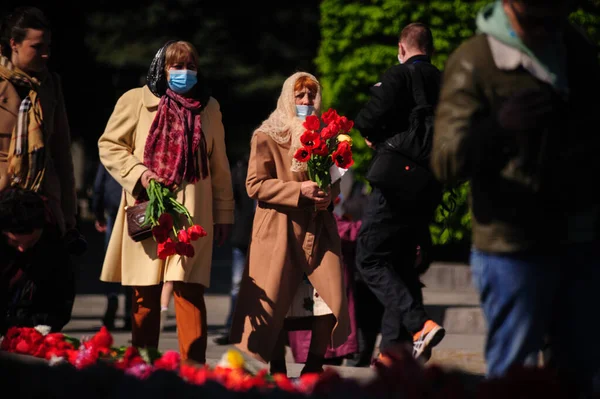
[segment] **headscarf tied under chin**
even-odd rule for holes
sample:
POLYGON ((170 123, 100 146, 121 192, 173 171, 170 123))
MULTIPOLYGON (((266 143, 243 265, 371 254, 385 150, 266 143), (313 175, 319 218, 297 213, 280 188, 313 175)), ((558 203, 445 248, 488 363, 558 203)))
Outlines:
POLYGON ((204 104, 197 98, 182 96, 167 88, 166 77, 164 70, 165 63, 164 59, 166 47, 173 42, 169 42, 159 50, 152 63, 148 75, 148 86, 155 95, 165 89, 161 96, 156 115, 151 125, 144 149, 144 165, 165 180, 164 184, 168 187, 176 187, 181 185, 184 180, 190 183, 194 183, 207 177, 208 171, 207 145, 202 129, 200 113, 204 104), (154 80, 150 80, 151 74, 154 80), (197 164, 199 159, 201 164, 197 164))
POLYGON ((269 116, 253 133, 261 132, 270 136, 273 140, 279 144, 283 144, 290 143, 290 155, 292 155, 292 162, 290 170, 294 172, 299 172, 306 171, 306 163, 297 161, 293 156, 301 146, 300 138, 306 129, 303 126, 303 121, 297 117, 294 90, 295 83, 301 76, 309 76, 317 85, 317 91, 314 102, 314 114, 319 115, 321 107, 321 87, 316 77, 311 74, 304 72, 297 72, 287 78, 283 85, 281 93, 277 102, 277 107, 269 116))

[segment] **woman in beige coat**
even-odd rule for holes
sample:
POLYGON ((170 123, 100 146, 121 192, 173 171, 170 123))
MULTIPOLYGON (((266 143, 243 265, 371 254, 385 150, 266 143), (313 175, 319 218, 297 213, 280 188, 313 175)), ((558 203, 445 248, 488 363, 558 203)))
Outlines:
MULTIPOLYGON (((301 373, 320 372, 328 344, 337 347, 345 342, 350 332, 349 320, 341 260, 341 244, 334 217, 331 211, 331 201, 339 191, 339 182, 325 192, 307 178, 306 165, 294 160, 293 155, 300 146, 299 136, 304 132, 302 116, 320 113, 321 93, 317 78, 307 73, 298 72, 289 77, 284 83, 276 108, 253 134, 246 184, 248 195, 258 201, 249 250, 248 262, 241 285, 230 335, 236 346, 263 362, 270 362, 270 373, 285 373, 285 339, 284 320, 305 274, 331 311, 329 315, 315 316, 312 325, 312 338, 307 361, 301 373)), ((287 319, 286 324, 293 324, 293 320, 287 319)))
POLYGON ((175 310, 180 352, 182 359, 205 363, 207 331, 204 289, 209 286, 213 236, 219 245, 224 241, 233 222, 233 199, 231 178, 224 140, 224 130, 218 101, 207 94, 197 76, 198 56, 196 49, 188 41, 166 42, 158 52, 150 68, 147 85, 128 91, 119 99, 98 143, 100 159, 109 172, 125 188, 107 251, 101 275, 101 281, 118 282, 133 287, 132 345, 140 347, 158 347, 160 327, 161 289, 163 281, 173 281, 175 310), (209 235, 192 242, 196 254, 191 257, 173 255, 164 260, 157 257, 157 243, 151 238, 135 243, 128 235, 124 208, 145 197, 148 184, 152 178, 175 190, 177 198, 191 213, 194 224, 200 224, 209 235))

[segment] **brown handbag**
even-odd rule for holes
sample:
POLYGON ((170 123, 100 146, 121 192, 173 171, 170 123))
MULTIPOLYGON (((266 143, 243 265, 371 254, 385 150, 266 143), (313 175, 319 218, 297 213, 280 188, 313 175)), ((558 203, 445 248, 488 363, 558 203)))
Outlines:
POLYGON ((145 201, 135 205, 130 205, 125 207, 126 215, 126 219, 128 234, 131 237, 133 241, 138 242, 146 239, 152 237, 152 228, 150 224, 143 224, 146 220, 146 211, 149 201, 145 201))

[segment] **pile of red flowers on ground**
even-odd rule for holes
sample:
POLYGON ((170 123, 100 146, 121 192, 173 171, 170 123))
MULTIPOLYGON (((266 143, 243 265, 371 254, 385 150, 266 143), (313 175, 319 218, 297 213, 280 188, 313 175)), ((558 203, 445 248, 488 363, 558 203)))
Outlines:
POLYGON ((470 388, 461 372, 445 370, 435 365, 424 367, 414 360, 409 350, 390 353, 391 365, 385 366, 376 363, 376 372, 373 378, 365 382, 349 378, 343 378, 334 368, 327 368, 322 374, 306 374, 297 379, 292 379, 282 374, 269 375, 266 369, 254 370, 245 362, 243 356, 235 350, 228 350, 215 367, 203 366, 182 363, 178 351, 167 351, 163 353, 130 347, 113 348, 113 337, 104 326, 92 337, 80 341, 61 333, 47 333, 39 326, 35 328, 11 328, 2 339, 0 350, 47 359, 51 365, 67 363, 78 369, 87 368, 101 363, 111 365, 127 374, 151 384, 154 371, 161 370, 175 373, 186 382, 195 385, 203 385, 209 382, 217 382, 231 391, 244 392, 258 389, 264 397, 276 390, 313 397, 320 396, 363 398, 444 399, 532 398, 562 398, 564 392, 551 370, 528 368, 515 369, 505 377, 480 382, 470 388))
POLYGON ((32 356, 48 360, 51 365, 68 363, 78 369, 86 368, 102 362, 122 370, 127 374, 143 379, 150 377, 156 370, 165 370, 175 372, 186 381, 193 384, 204 384, 209 381, 218 382, 230 390, 245 391, 256 388, 261 389, 272 389, 277 388, 293 392, 306 392, 311 389, 318 376, 308 374, 294 382, 284 375, 269 375, 265 369, 254 372, 247 368, 242 356, 237 351, 231 350, 225 353, 219 365, 213 368, 182 363, 178 352, 174 351, 158 352, 131 346, 117 348, 113 347, 113 337, 104 325, 96 334, 89 338, 80 341, 61 333, 44 334, 44 328, 16 327, 10 328, 2 339, 0 350, 13 353, 32 356))

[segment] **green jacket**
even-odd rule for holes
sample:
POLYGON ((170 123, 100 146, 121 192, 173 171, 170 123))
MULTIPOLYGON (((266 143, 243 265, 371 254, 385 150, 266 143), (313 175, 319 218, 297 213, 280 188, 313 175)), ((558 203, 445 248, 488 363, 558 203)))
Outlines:
POLYGON ((548 73, 548 68, 535 61, 515 45, 511 45, 488 33, 479 33, 462 44, 449 58, 444 70, 440 100, 436 111, 435 132, 432 153, 432 169, 439 180, 447 184, 469 180, 471 189, 470 198, 474 247, 486 252, 507 253, 537 248, 552 248, 553 243, 597 240, 599 236, 598 208, 600 201, 596 185, 600 175, 600 135, 598 131, 600 124, 600 73, 597 48, 570 26, 564 34, 564 79, 548 73), (562 100, 549 119, 539 122, 549 127, 517 137, 501 130, 496 122, 497 111, 506 98, 525 88, 553 91, 562 100), (569 91, 562 91, 565 78, 569 91))

